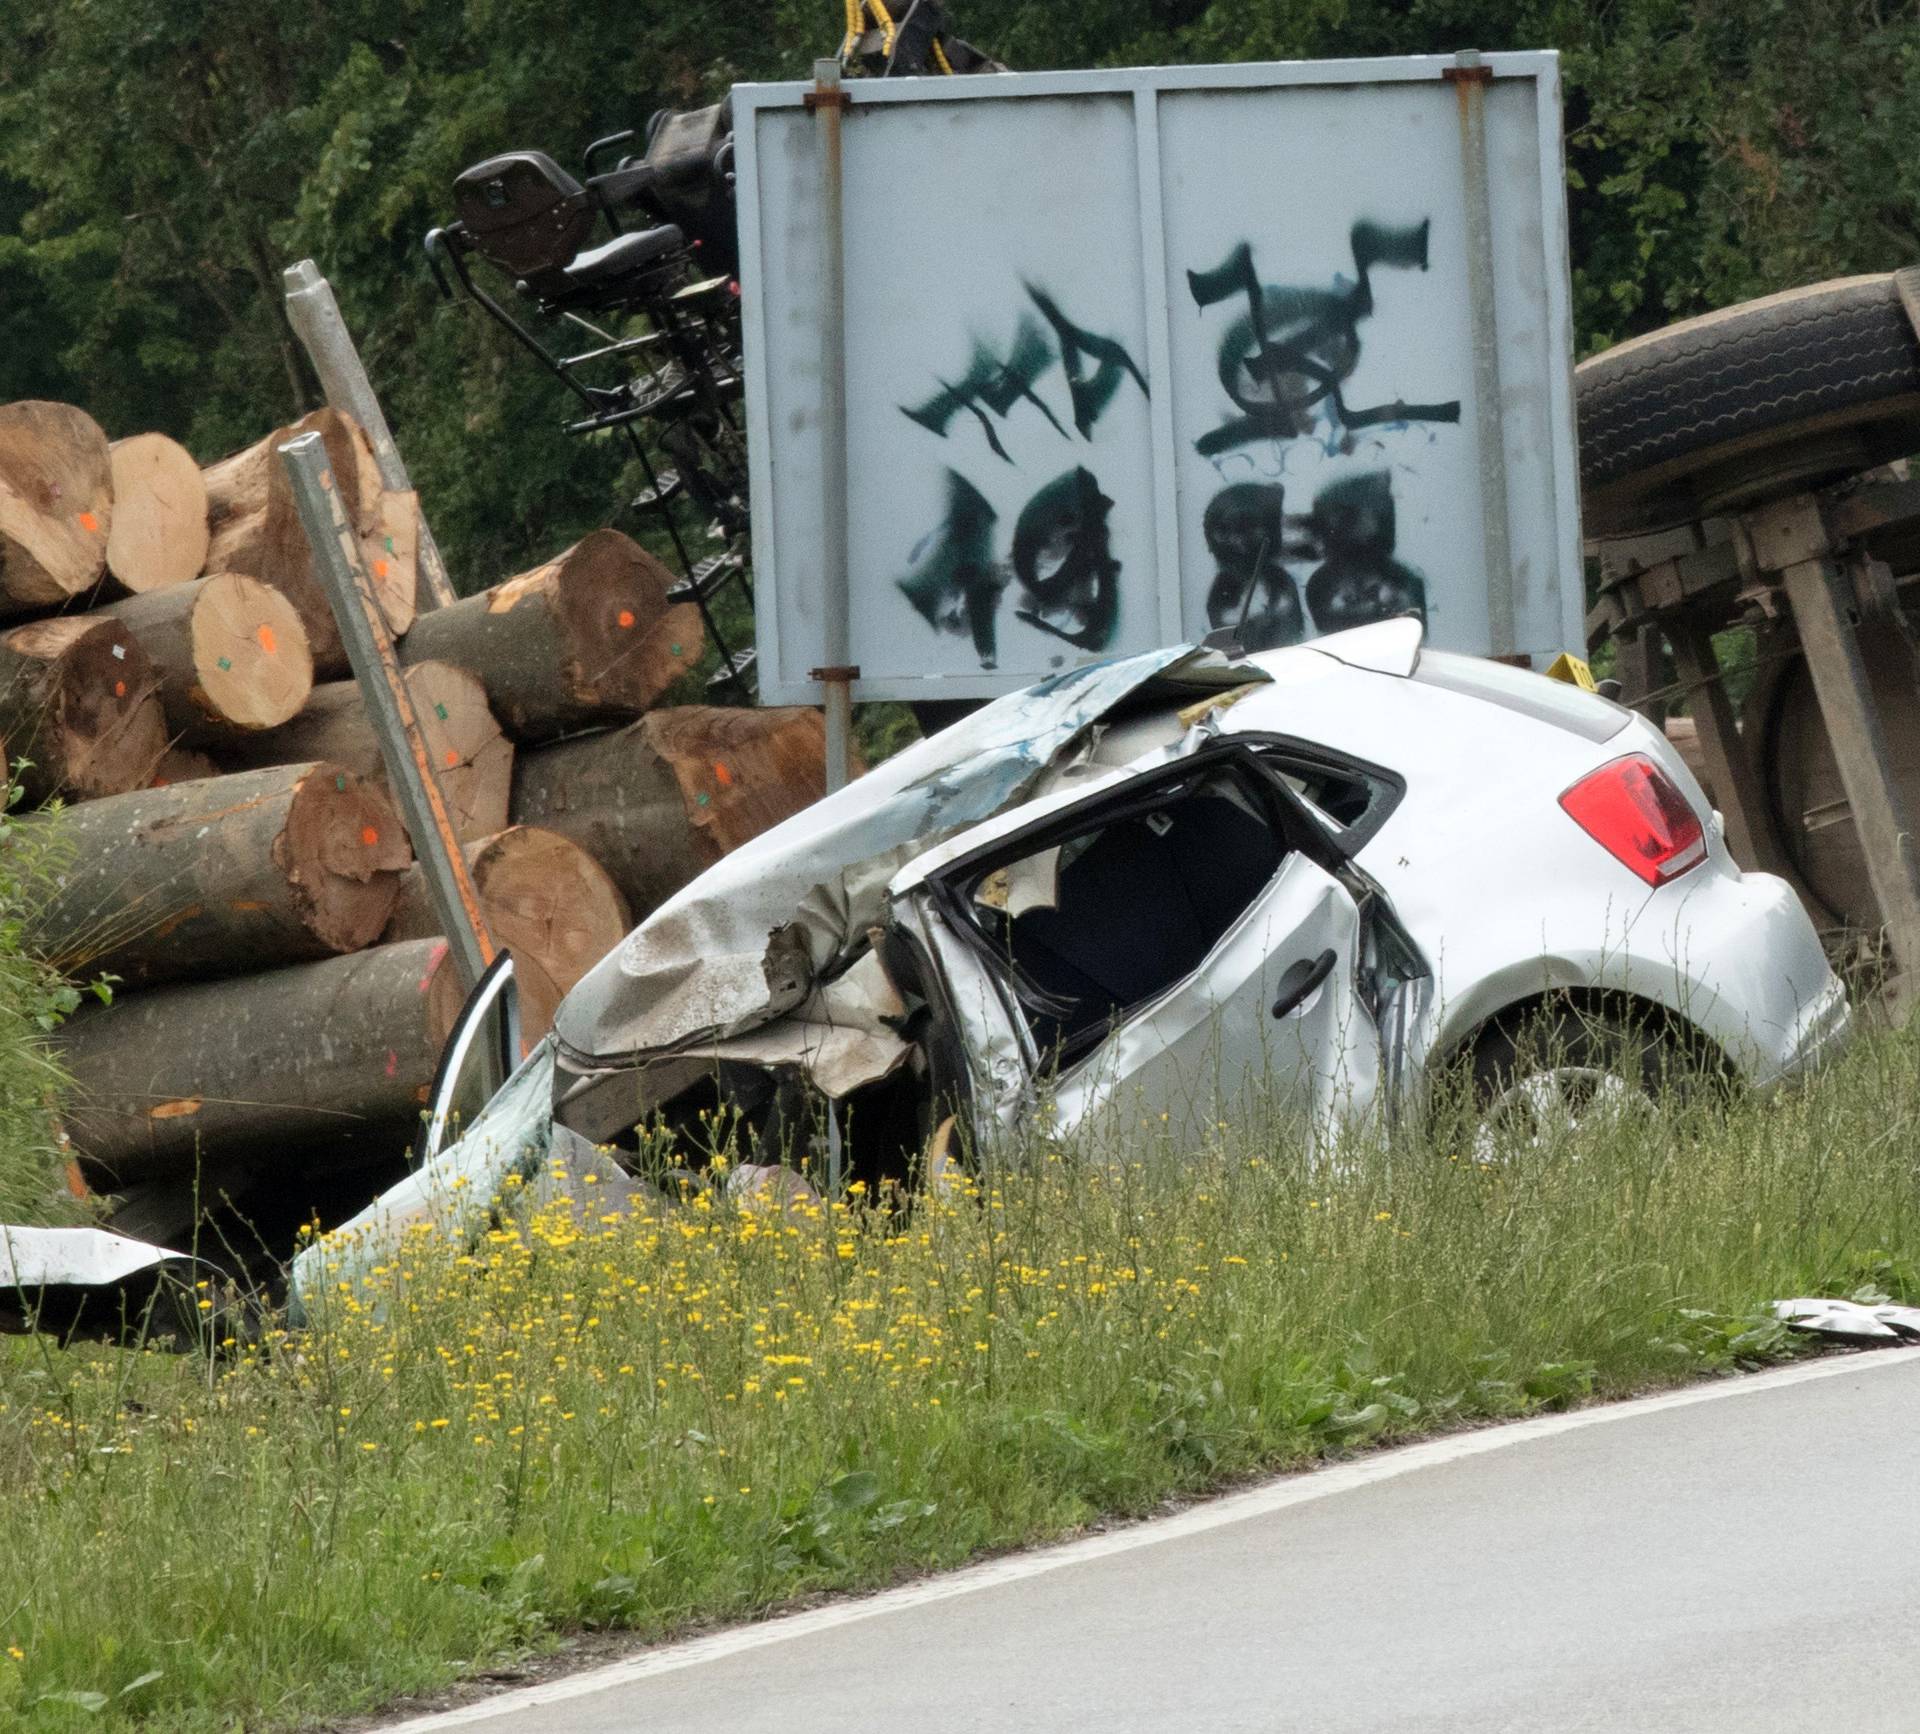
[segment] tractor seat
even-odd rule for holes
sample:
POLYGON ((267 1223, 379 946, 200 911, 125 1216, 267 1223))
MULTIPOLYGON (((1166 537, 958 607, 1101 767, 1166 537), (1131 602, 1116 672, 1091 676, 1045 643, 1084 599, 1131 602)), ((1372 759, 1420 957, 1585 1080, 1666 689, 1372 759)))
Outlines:
POLYGON ((603 285, 658 263, 684 246, 683 232, 676 226, 669 224, 643 231, 624 234, 603 245, 580 253, 564 270, 570 285, 583 288, 603 285))

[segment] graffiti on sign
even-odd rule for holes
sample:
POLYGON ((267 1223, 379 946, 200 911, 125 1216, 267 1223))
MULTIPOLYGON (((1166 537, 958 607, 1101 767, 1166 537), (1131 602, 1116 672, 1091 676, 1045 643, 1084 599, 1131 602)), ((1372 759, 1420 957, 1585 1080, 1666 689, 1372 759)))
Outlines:
POLYGON ((939 527, 925 536, 910 556, 914 570, 897 585, 935 632, 970 634, 982 669, 997 666, 997 615, 1007 576, 992 560, 993 531, 997 515, 980 490, 952 469, 947 470, 947 513, 939 527))
POLYGON ((1350 241, 1357 279, 1351 286, 1326 289, 1262 285, 1255 270, 1251 245, 1243 240, 1212 270, 1186 272, 1194 302, 1204 310, 1240 296, 1246 307, 1227 332, 1219 351, 1219 379, 1239 414, 1194 442, 1201 455, 1210 456, 1259 439, 1288 439, 1310 435, 1323 419, 1331 423, 1330 442, 1342 444, 1352 430, 1397 423, 1459 421, 1461 402, 1414 404, 1398 401, 1361 409, 1346 403, 1342 388, 1361 358, 1360 323, 1374 311, 1370 272, 1379 265, 1425 270, 1428 262, 1428 222, 1398 228, 1360 220, 1351 227, 1350 241))
MULTIPOLYGON (((1204 507, 1201 529, 1212 570, 1204 605, 1210 627, 1233 627, 1248 650, 1279 648, 1318 634, 1429 608, 1425 576, 1400 558, 1390 447, 1417 425, 1459 423, 1461 401, 1355 401, 1350 395, 1375 307, 1374 274, 1428 269, 1429 223, 1389 224, 1359 219, 1347 230, 1354 277, 1334 276, 1327 288, 1262 283, 1251 241, 1238 240, 1215 267, 1184 272, 1198 314, 1226 321, 1215 351, 1226 416, 1186 440, 1220 480, 1204 507), (1273 454, 1263 476, 1258 450, 1273 454)), ((950 446, 941 518, 914 546, 895 586, 934 632, 969 640, 982 670, 999 666, 1001 633, 1008 616, 1082 652, 1102 653, 1120 641, 1125 563, 1148 557, 1116 548, 1113 500, 1100 484, 1097 430, 1119 393, 1136 388, 1145 399, 1149 383, 1125 343, 1083 324, 1046 290, 1028 281, 1007 344, 972 343, 966 369, 900 410, 912 423, 950 446), (1064 445, 1096 448, 1063 469, 1043 455, 1064 445)))
MULTIPOLYGON (((935 632, 970 636, 982 670, 998 664, 998 627, 1005 591, 1013 589, 1015 618, 1075 648, 1098 653, 1114 644, 1121 615, 1120 562, 1112 552, 1109 517, 1113 505, 1090 467, 1080 463, 1042 483, 1017 510, 1007 559, 994 556, 999 515, 974 480, 950 467, 946 471, 946 510, 940 523, 917 543, 897 587, 935 632)), ((1033 311, 1023 311, 1004 352, 976 343, 965 372, 916 404, 900 406, 909 420, 945 441, 963 413, 974 418, 995 458, 1013 465, 1001 428, 1021 405, 1030 406, 1061 441, 1093 443, 1095 427, 1130 378, 1144 397, 1149 391, 1146 377, 1122 342, 1076 323, 1047 292, 1029 283, 1022 285, 1033 311), (1057 366, 1065 388, 1064 421, 1039 388, 1057 366)))
POLYGON ((1346 391, 1362 358, 1363 326, 1375 311, 1372 275, 1377 269, 1427 270, 1429 222, 1394 226, 1360 219, 1348 231, 1355 276, 1324 289, 1261 283, 1250 242, 1242 240, 1212 269, 1186 271, 1187 283, 1198 310, 1239 309, 1218 342, 1217 377, 1230 406, 1227 418, 1192 439, 1192 449, 1210 462, 1223 483, 1206 504, 1201 530, 1215 569, 1205 600, 1210 627, 1233 627, 1248 650, 1275 649, 1311 636, 1409 613, 1427 619, 1427 588, 1423 575, 1396 557, 1397 525, 1391 473, 1375 464, 1319 482, 1309 511, 1290 515, 1282 482, 1227 478, 1228 459, 1250 463, 1247 447, 1268 446, 1281 473, 1299 442, 1321 461, 1350 458, 1363 431, 1384 456, 1387 440, 1419 424, 1459 423, 1460 401, 1353 403, 1346 391))

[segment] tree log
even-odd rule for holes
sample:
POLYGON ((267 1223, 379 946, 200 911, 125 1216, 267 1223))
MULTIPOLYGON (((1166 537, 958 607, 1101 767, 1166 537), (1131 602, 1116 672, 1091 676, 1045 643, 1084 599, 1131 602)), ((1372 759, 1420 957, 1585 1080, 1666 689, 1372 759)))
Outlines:
POLYGON ((521 754, 516 763, 511 812, 514 823, 552 829, 580 844, 605 868, 627 900, 635 923, 725 854, 823 795, 824 729, 820 713, 810 708, 681 707, 654 712, 626 729, 583 737, 521 754))
POLYGON ((114 442, 110 448, 113 508, 106 550, 107 569, 115 587, 129 594, 138 594, 188 582, 205 570, 209 544, 206 489, 199 469, 186 449, 165 435, 150 432, 114 442))
POLYGON ((100 612, 123 623, 158 670, 160 698, 169 728, 180 741, 207 743, 279 726, 299 713, 312 689, 312 665, 304 628, 290 600, 269 586, 236 574, 220 574, 112 603, 100 612))
POLYGON ((29 798, 36 801, 64 792, 81 799, 146 787, 168 745, 157 672, 130 632, 115 620, 81 616, 40 621, 0 634, 0 733, 18 762, 29 798))
MULTIPOLYGON (((445 663, 424 662, 408 669, 405 676, 450 813, 463 842, 486 837, 507 827, 514 750, 491 713, 480 681, 445 663)), ((324 759, 347 767, 376 786, 385 787, 387 770, 358 684, 345 680, 316 687, 302 712, 279 728, 249 738, 222 743, 222 758, 237 766, 324 759)))
POLYGON ((261 1173, 270 1175, 282 1143, 411 1119, 425 1103, 435 1062, 464 998, 443 941, 429 939, 390 945, 256 975, 161 989, 78 1015, 58 1032, 63 1060, 76 1083, 66 1121, 88 1183, 98 1191, 189 1172, 201 1154, 214 1160, 250 1148, 261 1173))
POLYGON ((515 740, 540 740, 593 724, 628 720, 651 707, 674 681, 697 663, 705 645, 697 607, 666 602, 671 574, 632 540, 615 530, 597 530, 548 564, 420 617, 399 651, 407 663, 434 658, 465 668, 484 683, 496 716, 515 740))
POLYGON ((388 919, 411 855, 397 816, 387 802, 341 766, 314 763, 140 790, 81 804, 54 818, 22 820, 28 826, 55 824, 72 860, 51 900, 32 915, 28 938, 34 950, 71 974, 111 973, 134 985, 215 976, 357 950, 376 941, 388 919))
POLYGON ((88 415, 70 405, 27 400, 0 406, 0 613, 57 606, 91 587, 104 573, 113 514, 111 458, 104 434, 88 415))
MULTIPOLYGON (((516 827, 469 845, 466 851, 484 917, 496 946, 513 953, 524 1037, 530 1044, 546 1035, 561 997, 623 938, 629 927, 627 904, 608 874, 584 848, 555 832, 532 827, 516 827)), ((384 938, 390 941, 438 935, 442 928, 418 862, 404 877, 384 938)))
POLYGON ((313 559, 278 448, 289 439, 308 432, 320 432, 344 509, 361 537, 362 551, 390 631, 403 635, 413 621, 417 538, 417 501, 412 494, 383 491, 370 443, 351 417, 330 408, 316 411, 204 471, 211 536, 208 563, 214 570, 244 573, 280 589, 299 611, 317 671, 329 677, 346 673, 347 661, 326 593, 314 572, 313 559))

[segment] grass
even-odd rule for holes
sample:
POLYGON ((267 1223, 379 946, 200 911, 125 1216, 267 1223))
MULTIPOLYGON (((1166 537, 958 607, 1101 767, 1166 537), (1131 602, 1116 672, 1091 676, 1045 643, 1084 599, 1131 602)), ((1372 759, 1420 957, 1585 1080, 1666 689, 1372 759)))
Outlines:
POLYGON ((1914 1161, 1920 1042, 1876 1035, 1817 1084, 1760 1102, 1699 1103, 1476 1160, 1457 1121, 1307 1165, 1271 1126, 1224 1126, 1201 1152, 1163 1152, 1149 1120, 1124 1152, 1031 1149, 978 1184, 898 1213, 862 1196, 832 1208, 737 1204, 705 1193, 630 1220, 557 1210, 469 1250, 418 1239, 384 1269, 379 1297, 339 1296, 314 1331, 207 1359, 32 1342, 0 1344, 0 1485, 8 1489, 6 1559, 0 1566, 0 1718, 32 1727, 270 1728, 378 1704, 593 1627, 660 1637, 697 1621, 754 1616, 814 1590, 876 1585, 1268 1470, 1444 1428, 1756 1366, 1796 1351, 1765 1309, 1779 1295, 1878 1288, 1919 1299, 1920 1221, 1914 1161))

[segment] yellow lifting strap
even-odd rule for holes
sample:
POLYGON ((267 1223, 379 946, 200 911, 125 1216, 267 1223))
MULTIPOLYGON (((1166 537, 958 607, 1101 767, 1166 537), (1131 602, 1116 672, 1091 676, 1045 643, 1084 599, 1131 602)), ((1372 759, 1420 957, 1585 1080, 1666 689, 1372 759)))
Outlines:
POLYGON ((882 31, 882 54, 890 57, 898 30, 884 0, 844 0, 845 30, 840 55, 843 64, 852 56, 860 38, 869 27, 882 31))
MULTIPOLYGON (((843 65, 851 59, 862 36, 870 29, 878 30, 882 37, 881 54, 889 59, 893 52, 898 32, 896 21, 885 0, 844 0, 845 29, 840 55, 843 65)), ((936 36, 931 43, 931 54, 941 73, 952 76, 955 70, 936 36)))

